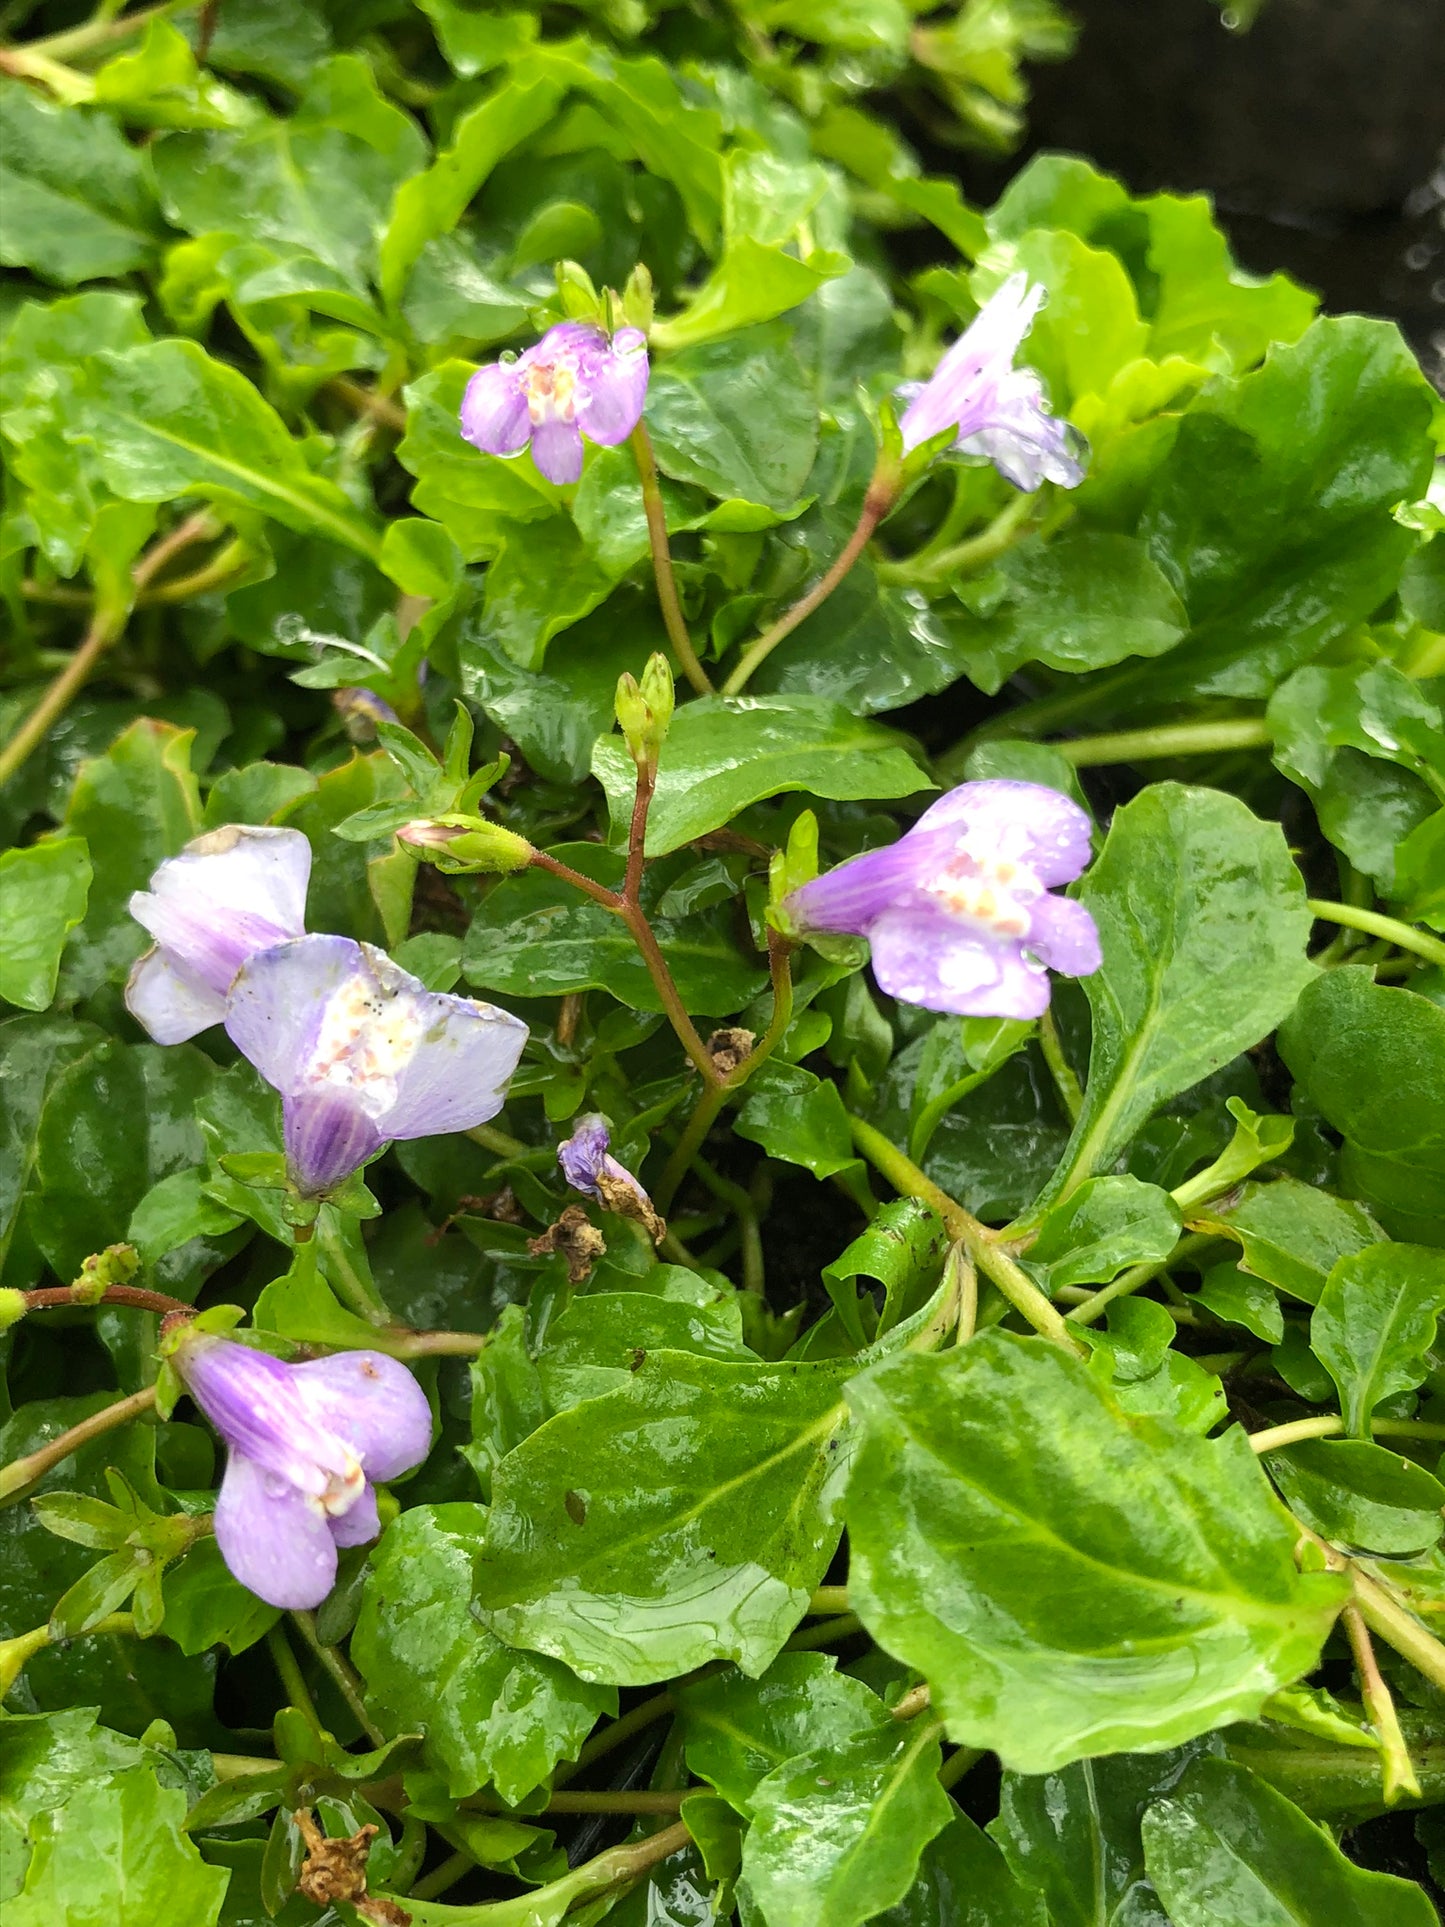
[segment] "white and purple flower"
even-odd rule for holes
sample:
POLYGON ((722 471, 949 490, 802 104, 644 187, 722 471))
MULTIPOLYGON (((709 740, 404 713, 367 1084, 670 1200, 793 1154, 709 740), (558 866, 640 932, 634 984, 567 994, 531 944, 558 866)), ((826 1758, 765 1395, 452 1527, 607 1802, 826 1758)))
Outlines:
POLYGON ((610 1154, 610 1133, 606 1119, 599 1114, 588 1114, 578 1120, 571 1136, 558 1146, 558 1162, 570 1187, 600 1202, 608 1210, 641 1223, 657 1241, 665 1235, 665 1227, 641 1182, 618 1160, 610 1154))
POLYGON ((273 1607, 297 1610, 318 1606, 335 1584, 338 1548, 364 1544, 380 1530, 374 1482, 391 1480, 421 1463, 431 1446, 431 1415, 426 1395, 403 1364, 375 1351, 354 1351, 293 1365, 209 1333, 183 1334, 172 1361, 191 1396, 228 1447, 228 1461, 215 1508, 214 1531, 223 1559, 236 1580, 273 1607))
POLYGON ((1019 348, 1046 294, 1020 271, 1009 278, 986 303, 965 332, 944 355, 928 382, 906 384, 897 392, 909 402, 899 424, 906 452, 953 427, 958 432, 952 452, 984 456, 1017 488, 1032 492, 1046 479, 1069 489, 1083 481, 1086 444, 1072 424, 1051 415, 1044 401, 1041 380, 1031 369, 1012 366, 1019 348))
POLYGON ((239 970, 254 954, 303 935, 312 852, 306 836, 294 829, 232 825, 201 836, 156 869, 148 891, 132 894, 129 910, 156 941, 133 967, 125 992, 127 1007, 155 1040, 163 1044, 182 1042, 225 1018, 227 994, 239 970))
POLYGON ((861 934, 870 941, 874 974, 883 989, 903 1002, 960 1015, 1032 1019, 1044 1014, 1050 999, 1048 968, 1076 978, 1096 971, 1101 960, 1097 928, 1085 906, 1051 891, 1079 876, 1091 860, 1090 820, 1070 799, 1047 787, 1018 781, 988 780, 962 784, 934 803, 897 843, 852 859, 792 892, 784 903, 799 933, 861 934))
POLYGON ((469 382, 461 405, 461 434, 477 448, 497 456, 515 455, 531 444, 532 457, 540 472, 556 485, 575 483, 582 472, 583 438, 605 447, 625 442, 641 418, 650 374, 646 338, 640 329, 623 327, 610 337, 601 327, 570 321, 551 328, 539 342, 516 358, 500 360, 478 369, 469 382))
POLYGON ((290 1176, 302 1196, 324 1196, 390 1141, 469 1129, 497 1115, 529 1032, 524 1022, 494 1006, 429 990, 375 947, 338 936, 315 935, 261 951, 242 968, 232 987, 224 1021, 230 1038, 283 1099, 284 1139, 290 1176))

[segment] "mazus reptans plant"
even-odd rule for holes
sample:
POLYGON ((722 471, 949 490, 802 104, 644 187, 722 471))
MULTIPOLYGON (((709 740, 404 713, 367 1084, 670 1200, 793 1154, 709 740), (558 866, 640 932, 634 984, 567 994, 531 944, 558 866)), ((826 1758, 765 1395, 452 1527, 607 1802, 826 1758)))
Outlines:
POLYGON ((512 456, 529 447, 538 470, 556 485, 575 483, 581 476, 584 438, 602 447, 625 443, 641 418, 650 373, 646 337, 639 328, 624 327, 609 336, 599 325, 569 321, 554 326, 532 347, 513 359, 504 358, 478 369, 469 381, 461 407, 461 434, 477 448, 496 456, 512 456))

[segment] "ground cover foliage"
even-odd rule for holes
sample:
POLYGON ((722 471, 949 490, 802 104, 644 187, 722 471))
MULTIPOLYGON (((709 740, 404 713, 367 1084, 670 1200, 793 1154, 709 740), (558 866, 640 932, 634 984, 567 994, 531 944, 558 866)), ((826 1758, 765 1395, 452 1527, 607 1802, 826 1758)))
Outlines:
POLYGON ((0 65, 4 668, 0 696, 0 1286, 40 1296, 0 1340, 0 1899, 11 1927, 338 1921, 790 1927, 1425 1925, 1445 1787, 1444 1355, 1445 1191, 1445 560, 1441 406, 1390 323, 1319 315, 1306 290, 1241 273, 1202 198, 1133 195, 1079 158, 1042 156, 981 211, 915 152, 1010 142, 1024 107, 1023 59, 1066 55, 1071 29, 1047 0, 467 7, 454 0, 232 0, 127 14, 9 5, 0 65), (274 1096, 217 1030, 171 1048, 146 1041, 121 998, 144 939, 128 898, 193 837, 227 824, 292 826, 314 850, 307 926, 381 945, 431 988, 496 999, 532 1031, 496 1122, 395 1147, 321 1211, 306 1264, 292 1261, 274 1096), (824 866, 892 840, 941 789, 992 776, 1055 787, 1090 809, 1097 859, 1074 890, 1100 928, 1104 962, 1035 1023, 935 1015, 878 992, 862 944, 791 948, 767 922, 769 858, 806 863, 812 812, 824 866), (314 1614, 268 1608, 230 1577, 209 1529, 221 1454, 160 1370, 154 1293, 227 1316, 280 1357, 376 1346, 406 1360, 432 1400, 436 1440, 314 1614), (591 447, 575 488, 463 443, 456 416, 469 375, 645 265, 656 295, 647 415, 682 612, 710 694, 681 683, 649 813, 639 898, 701 1052, 624 918, 550 869, 448 877, 395 838, 491 764, 485 814, 608 892, 627 887, 637 775, 612 716, 617 679, 668 648, 633 450, 591 447), (863 510, 885 403, 1021 268, 1049 290, 1023 354, 1092 449, 1082 487, 1019 495, 990 467, 941 460, 921 474, 831 597, 767 651, 752 648, 836 558, 863 510), (593 1202, 586 1248, 534 1248, 570 1204, 555 1146, 592 1111, 668 1217, 665 1242, 593 1202))

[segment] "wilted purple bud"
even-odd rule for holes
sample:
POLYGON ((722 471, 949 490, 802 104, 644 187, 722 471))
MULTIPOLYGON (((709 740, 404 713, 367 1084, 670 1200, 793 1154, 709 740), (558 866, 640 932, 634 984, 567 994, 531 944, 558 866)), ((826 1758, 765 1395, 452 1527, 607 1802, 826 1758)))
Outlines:
POLYGON ((430 991, 376 948, 341 937, 316 935, 275 947, 253 957, 236 978, 226 1011, 226 1032, 251 1063, 282 1095, 286 1154, 292 1179, 302 1195, 321 1196, 332 1190, 388 1142, 468 1129, 497 1115, 529 1030, 519 1019, 488 1004, 430 991))
POLYGON ((665 1235, 665 1227, 640 1181, 609 1153, 610 1135, 606 1120, 599 1114, 590 1114, 578 1119, 572 1135, 558 1146, 558 1162, 570 1187, 601 1202, 607 1210, 642 1223, 657 1241, 665 1235))
POLYGON ((650 373, 646 339, 640 329, 623 327, 610 337, 599 327, 568 321, 551 328, 538 343, 513 360, 503 360, 481 367, 469 381, 461 407, 461 435, 481 450, 501 457, 518 453, 530 444, 537 469, 554 484, 576 483, 582 473, 582 436, 601 446, 614 446, 626 440, 641 418, 650 373))
POLYGON ((785 901, 798 931, 865 935, 871 943, 874 974, 883 989, 908 1004, 964 1015, 1030 1019, 1043 1014, 1051 997, 1046 967, 1074 977, 1092 974, 1101 962, 1097 928, 1083 905, 1049 891, 1080 876, 1091 857, 1089 818, 1071 800, 1049 788, 1024 782, 989 780, 960 785, 936 802, 897 844, 859 856, 796 890, 785 901))
POLYGON ((1020 272, 1010 277, 988 301, 962 336, 951 346, 927 382, 905 384, 898 392, 910 402, 899 424, 906 452, 953 426, 957 431, 954 451, 984 456, 1017 488, 1034 491, 1046 479, 1071 489, 1083 481, 1086 444, 1070 423, 1053 418, 1046 406, 1039 377, 1029 368, 1013 369, 1013 359, 1046 293, 1020 272))
POLYGON ((419 1464, 431 1446, 431 1416, 426 1396, 404 1365, 378 1352, 356 1351, 291 1365, 231 1340, 197 1332, 183 1337, 172 1360, 191 1395, 228 1447, 228 1462, 215 1507, 214 1532, 226 1565, 239 1582, 273 1607, 312 1609, 326 1597, 335 1581, 338 1547, 362 1544, 378 1535, 379 1523, 373 1481, 389 1481, 419 1464))
POLYGON ((227 994, 240 967, 258 952, 303 935, 312 852, 306 836, 293 829, 231 825, 196 838, 177 856, 163 862, 152 877, 149 891, 132 894, 129 911, 157 941, 134 965, 124 996, 128 1007, 157 1043, 181 1042, 224 1018, 227 994))
POLYGON ((378 722, 397 723, 399 719, 394 709, 372 690, 359 686, 334 689, 330 698, 350 740, 357 742, 375 741, 378 722))

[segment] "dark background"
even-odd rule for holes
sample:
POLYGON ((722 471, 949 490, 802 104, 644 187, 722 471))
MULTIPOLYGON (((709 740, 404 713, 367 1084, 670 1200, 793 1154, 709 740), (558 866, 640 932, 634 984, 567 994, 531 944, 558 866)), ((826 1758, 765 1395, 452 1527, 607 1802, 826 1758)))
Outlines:
POLYGON ((1025 147, 1006 160, 951 156, 969 197, 987 206, 1029 154, 1044 149, 1078 151, 1137 191, 1210 191, 1242 264, 1259 273, 1281 268, 1322 294, 1327 310, 1382 314, 1401 323, 1432 380, 1445 393, 1445 0, 1267 0, 1248 31, 1232 32, 1211 0, 1066 0, 1082 31, 1072 59, 1028 69, 1033 90, 1025 147))

